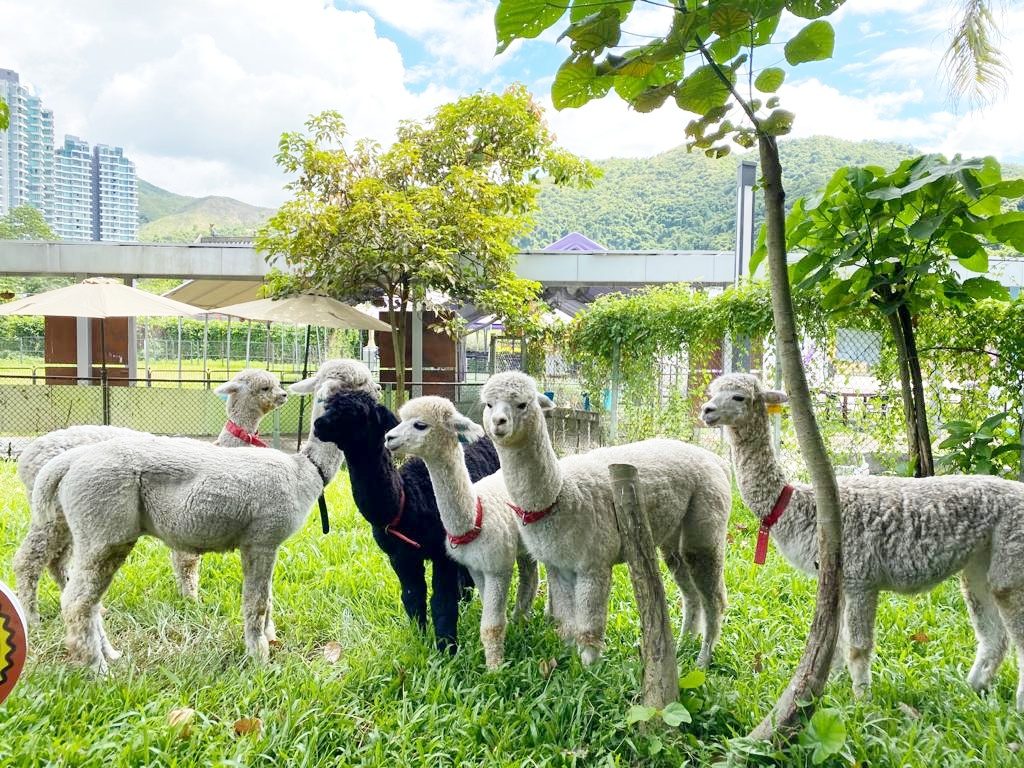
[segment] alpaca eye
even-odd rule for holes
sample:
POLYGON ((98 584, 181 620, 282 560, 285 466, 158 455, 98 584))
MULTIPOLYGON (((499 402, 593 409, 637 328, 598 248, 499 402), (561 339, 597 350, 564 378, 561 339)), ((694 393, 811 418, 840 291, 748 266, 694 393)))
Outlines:
POLYGON ((492 404, 490 403, 485 403, 485 408, 492 408, 492 404))
POLYGON ((414 428, 420 431, 424 431, 428 428, 427 424, 421 421, 418 421, 413 424, 414 428))
POLYGON ((519 410, 524 410, 527 408, 527 404, 528 403, 524 402, 519 404, 517 406, 519 410))
POLYGON ((740 395, 735 395, 731 398, 735 401, 739 402, 743 402, 745 401, 745 397, 740 395))

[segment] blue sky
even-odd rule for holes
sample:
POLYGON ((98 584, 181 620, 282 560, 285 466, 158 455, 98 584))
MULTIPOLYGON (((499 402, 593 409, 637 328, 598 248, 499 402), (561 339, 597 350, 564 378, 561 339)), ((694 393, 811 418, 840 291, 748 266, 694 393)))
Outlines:
MULTIPOLYGON (((186 195, 222 194, 272 206, 287 196, 273 158, 280 132, 299 129, 308 114, 334 108, 344 115, 352 136, 389 141, 398 120, 423 117, 439 104, 478 89, 499 90, 512 81, 524 82, 549 109, 547 117, 561 144, 587 157, 648 156, 682 144, 687 116, 671 106, 645 116, 630 111, 614 95, 578 110, 552 111, 548 95, 551 79, 566 50, 553 33, 514 45, 504 55, 494 58, 493 0, 335 0, 333 5, 322 0, 194 0, 126 5, 120 0, 68 4, 65 0, 0 0, 0 66, 17 70, 55 112, 59 144, 64 132, 123 147, 143 178, 186 195)), ((780 93, 784 106, 797 113, 794 136, 825 134, 844 138, 889 140, 912 144, 923 150, 995 155, 1004 160, 1024 162, 1024 3, 1010 3, 1002 16, 1003 42, 1012 71, 1005 97, 984 110, 952 110, 942 82, 940 62, 955 9, 947 0, 851 0, 833 17, 838 39, 834 59, 793 69, 780 93)), ((640 1, 624 28, 639 34, 660 34, 666 26, 665 10, 640 1)), ((756 62, 758 69, 782 59, 780 47, 756 62)), ((794 33, 804 20, 786 19, 782 32, 794 33)))

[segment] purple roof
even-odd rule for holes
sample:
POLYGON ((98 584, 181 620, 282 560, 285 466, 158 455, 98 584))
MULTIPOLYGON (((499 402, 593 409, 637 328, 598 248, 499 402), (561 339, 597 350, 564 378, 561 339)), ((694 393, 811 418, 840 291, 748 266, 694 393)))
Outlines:
POLYGON ((597 243, 578 232, 573 232, 541 249, 546 252, 557 251, 604 251, 608 249, 597 243))

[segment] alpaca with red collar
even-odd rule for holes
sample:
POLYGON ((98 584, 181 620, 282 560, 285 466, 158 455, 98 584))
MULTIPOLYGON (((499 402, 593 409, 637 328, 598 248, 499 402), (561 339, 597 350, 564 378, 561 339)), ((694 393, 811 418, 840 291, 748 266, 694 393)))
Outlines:
MULTIPOLYGON (((48 463, 38 476, 33 493, 34 524, 52 532, 54 519, 64 519, 72 537, 72 564, 61 601, 70 657, 101 673, 120 655, 107 640, 98 603, 139 537, 151 535, 176 550, 196 553, 240 550, 243 576, 242 605, 246 651, 258 660, 266 660, 276 633, 271 617, 271 583, 278 548, 303 525, 313 505, 337 471, 341 461, 340 449, 311 435, 299 453, 290 455, 276 450, 226 450, 199 441, 155 436, 146 440, 111 440, 70 450, 48 463)), ((329 380, 320 386, 313 407, 314 418, 324 411, 324 399, 342 386, 336 380, 329 380)))
MULTIPOLYGON (((1007 632, 1019 655, 1017 709, 1024 711, 1024 484, 988 476, 949 475, 926 478, 852 476, 838 477, 842 517, 843 627, 848 667, 856 695, 869 691, 877 600, 880 591, 911 593, 929 590, 947 578, 958 573, 978 642, 976 657, 967 679, 975 690, 987 689, 1007 652, 1007 632)), ((764 388, 755 375, 730 373, 715 380, 710 387, 710 400, 702 407, 702 417, 707 425, 725 427, 743 501, 762 522, 757 555, 763 561, 769 535, 786 560, 798 569, 814 575, 817 552, 816 512, 812 487, 789 483, 771 447, 767 407, 789 400, 784 392, 764 388)))
POLYGON ((503 661, 506 620, 506 605, 514 568, 518 566, 519 580, 513 619, 527 615, 537 591, 537 565, 520 540, 518 519, 510 507, 510 499, 500 471, 474 482, 467 468, 463 443, 472 444, 484 437, 483 428, 458 412, 450 401, 440 397, 426 396, 408 401, 398 412, 403 421, 386 434, 386 446, 396 454, 416 456, 423 460, 428 470, 445 532, 447 552, 451 558, 468 568, 482 597, 480 633, 488 669, 496 669, 503 661))
MULTIPOLYGON (((430 612, 439 651, 455 652, 456 648, 459 599, 471 596, 473 581, 467 570, 449 557, 445 549, 445 535, 427 468, 420 459, 407 460, 399 470, 385 443, 385 434, 399 423, 394 414, 365 391, 337 393, 331 400, 327 413, 313 425, 319 439, 333 442, 344 452, 353 498, 360 513, 370 524, 375 542, 387 557, 400 582, 402 605, 408 616, 423 630, 427 625, 427 589, 425 569, 429 562, 431 570, 430 612)), ((499 468, 497 456, 489 440, 482 440, 469 447, 463 458, 463 469, 475 480, 491 474, 499 468)))
MULTIPOLYGON (((258 436, 259 424, 266 415, 285 402, 287 395, 275 374, 260 369, 245 369, 215 389, 215 393, 226 398, 227 422, 214 444, 224 447, 244 447, 263 444, 258 436)), ((58 585, 63 588, 70 559, 70 535, 62 520, 55 520, 56 530, 44 533, 37 526, 26 537, 16 553, 14 562, 19 598, 31 623, 38 620, 37 596, 39 579, 44 568, 48 568, 58 585), (51 559, 44 556, 49 547, 56 547, 56 553, 51 559)), ((109 440, 148 439, 152 434, 119 427, 84 425, 54 431, 38 438, 28 445, 18 458, 17 471, 30 501, 37 476, 46 463, 73 448, 101 443, 109 440)), ((183 596, 198 600, 200 555, 172 550, 172 564, 179 590, 183 596)))
POLYGON ((696 664, 706 667, 719 636, 725 606, 724 557, 727 521, 731 504, 731 485, 727 463, 710 451, 675 440, 651 440, 595 450, 558 460, 546 427, 544 411, 554 408, 552 401, 538 391, 534 379, 517 371, 493 375, 481 390, 484 428, 496 445, 507 490, 523 523, 518 530, 530 554, 547 568, 553 615, 563 634, 575 637, 584 664, 594 663, 600 655, 605 631, 613 565, 623 562, 621 538, 615 522, 609 465, 628 462, 637 468, 648 519, 656 543, 684 597, 684 632, 701 632, 703 640, 696 664))

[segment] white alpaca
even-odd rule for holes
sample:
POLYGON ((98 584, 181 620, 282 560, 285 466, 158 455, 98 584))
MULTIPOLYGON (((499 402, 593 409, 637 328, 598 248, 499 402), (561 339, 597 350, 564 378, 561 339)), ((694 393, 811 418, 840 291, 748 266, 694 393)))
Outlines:
MULTIPOLYGON (((263 661, 269 656, 269 641, 276 637, 271 615, 271 581, 278 547, 302 526, 314 501, 337 472, 342 454, 335 445, 321 442, 311 433, 301 453, 290 455, 266 449, 226 450, 195 440, 153 437, 147 440, 113 441, 73 449, 47 464, 37 479, 32 500, 42 526, 52 531, 60 519, 69 527, 73 544, 72 566, 61 600, 70 655, 103 674, 109 660, 119 657, 106 638, 98 604, 114 575, 140 536, 156 536, 174 549, 194 553, 240 549, 242 559, 244 636, 247 653, 263 661)), ((336 381, 327 381, 319 387, 313 409, 314 418, 323 412, 323 399, 342 386, 336 381)), ((307 389, 310 379, 296 386, 307 389)))
POLYGON ((623 561, 621 539, 615 522, 609 464, 626 463, 636 466, 653 537, 684 597, 684 632, 702 632, 703 640, 697 663, 706 667, 719 634, 727 598, 723 574, 726 527, 731 503, 731 484, 727 463, 710 451, 675 440, 652 440, 601 449, 559 460, 553 450, 543 413, 555 405, 537 390, 535 380, 522 373, 508 372, 492 376, 482 389, 485 429, 499 453, 505 483, 523 522, 519 532, 532 556, 547 567, 553 614, 563 633, 575 635, 585 665, 599 658, 606 625, 612 566, 623 561))
MULTIPOLYGON (((880 591, 911 593, 928 590, 958 572, 978 642, 977 655, 967 681, 976 690, 987 688, 1005 655, 1007 629, 1020 658, 1016 707, 1024 712, 1024 484, 992 477, 951 475, 926 478, 851 476, 839 478, 842 525, 842 555, 845 641, 847 645, 847 663, 856 694, 869 691, 877 598, 880 591)), ((815 574, 817 550, 816 512, 812 487, 788 483, 771 447, 767 406, 789 400, 784 392, 764 388, 756 377, 748 374, 729 374, 712 381, 709 401, 703 406, 702 417, 709 426, 724 426, 729 441, 743 501, 762 522, 762 539, 770 535, 787 561, 807 573, 815 574), (790 497, 784 504, 783 491, 790 497)))
MULTIPOLYGON (((226 448, 262 444, 258 437, 259 424, 264 416, 285 402, 287 395, 275 374, 260 369, 246 369, 215 389, 216 394, 227 397, 227 420, 215 443, 226 448)), ((36 478, 47 462, 73 448, 113 440, 152 438, 150 434, 120 427, 86 425, 53 431, 31 442, 18 458, 17 472, 31 501, 36 478)), ((14 562, 19 598, 31 623, 38 619, 37 592, 42 569, 48 568, 57 584, 63 589, 70 555, 70 538, 54 544, 37 527, 33 533, 26 537, 16 553, 14 562), (44 550, 52 546, 60 547, 55 556, 48 562, 43 555, 44 550)), ((200 556, 189 553, 172 551, 172 563, 180 593, 184 596, 198 599, 200 556)), ((62 524, 55 533, 66 536, 66 528, 62 524)))
POLYGON ((502 664, 506 624, 506 605, 514 565, 519 567, 519 581, 513 619, 527 615, 537 590, 537 565, 520 541, 518 520, 509 507, 510 499, 500 471, 472 483, 461 443, 475 441, 484 435, 481 427, 459 413, 451 402, 441 397, 425 396, 408 401, 400 410, 401 423, 386 434, 384 443, 394 454, 420 456, 427 467, 443 525, 447 534, 446 550, 452 559, 466 566, 482 596, 480 634, 488 669, 495 669, 502 664))

